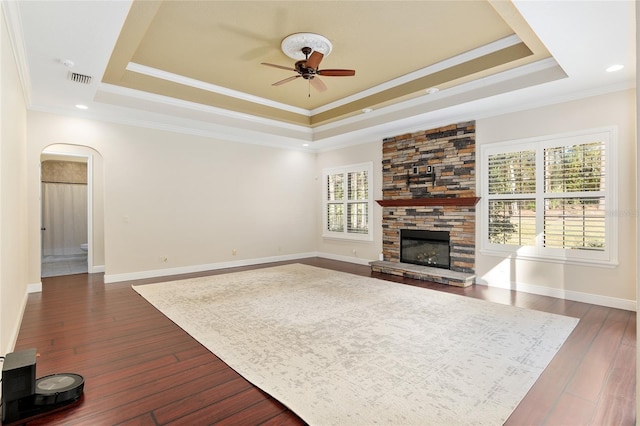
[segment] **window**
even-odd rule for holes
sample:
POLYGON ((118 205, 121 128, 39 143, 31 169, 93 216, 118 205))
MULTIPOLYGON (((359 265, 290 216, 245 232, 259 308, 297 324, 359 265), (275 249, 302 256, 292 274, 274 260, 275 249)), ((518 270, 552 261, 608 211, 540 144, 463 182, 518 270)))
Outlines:
POLYGON ((616 263, 615 216, 606 213, 616 210, 614 192, 615 167, 613 147, 615 138, 615 128, 541 139, 493 144, 481 146, 482 165, 485 171, 482 177, 482 246, 485 251, 515 252, 519 255, 556 260, 610 264, 616 263))
POLYGON ((372 190, 371 186, 372 168, 372 163, 361 164, 323 170, 324 194, 324 225, 323 236, 372 241, 371 222, 372 202, 371 198, 372 190))

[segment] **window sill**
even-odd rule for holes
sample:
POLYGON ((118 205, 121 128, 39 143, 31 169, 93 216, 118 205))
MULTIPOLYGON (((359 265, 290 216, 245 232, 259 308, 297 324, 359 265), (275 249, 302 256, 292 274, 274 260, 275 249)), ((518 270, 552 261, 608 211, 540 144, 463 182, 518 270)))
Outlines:
POLYGON ((478 253, 482 255, 497 257, 509 258, 518 260, 522 260, 542 262, 561 264, 569 265, 584 266, 615 269, 619 265, 617 261, 598 260, 590 259, 572 259, 538 255, 515 253, 511 251, 501 251, 497 250, 481 249, 478 253))
POLYGON ((331 235, 323 234, 321 238, 328 240, 343 241, 356 242, 369 243, 373 241, 373 237, 370 235, 363 236, 345 235, 331 235))

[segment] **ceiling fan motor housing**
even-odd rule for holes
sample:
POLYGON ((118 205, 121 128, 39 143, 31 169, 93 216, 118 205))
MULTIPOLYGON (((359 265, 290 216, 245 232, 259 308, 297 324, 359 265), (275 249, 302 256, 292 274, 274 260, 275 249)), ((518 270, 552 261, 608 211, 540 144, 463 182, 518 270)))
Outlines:
POLYGON ((316 73, 316 69, 312 68, 306 66, 306 60, 300 60, 302 61, 297 61, 295 64, 295 68, 300 75, 305 79, 309 79, 314 77, 316 73))

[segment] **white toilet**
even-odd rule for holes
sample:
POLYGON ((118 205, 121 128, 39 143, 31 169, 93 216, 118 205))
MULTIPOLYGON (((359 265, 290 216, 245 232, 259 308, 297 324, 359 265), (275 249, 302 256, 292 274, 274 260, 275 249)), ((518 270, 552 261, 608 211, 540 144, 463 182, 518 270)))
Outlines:
POLYGON ((88 243, 84 243, 80 245, 81 250, 84 252, 88 252, 88 243))

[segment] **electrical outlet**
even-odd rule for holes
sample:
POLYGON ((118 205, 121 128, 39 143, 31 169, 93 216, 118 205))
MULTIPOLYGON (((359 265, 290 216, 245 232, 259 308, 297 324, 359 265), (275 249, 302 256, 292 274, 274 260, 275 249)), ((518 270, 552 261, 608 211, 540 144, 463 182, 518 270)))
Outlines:
POLYGON ((413 174, 417 174, 418 172, 418 167, 413 167, 413 174))
POLYGON ((166 256, 160 256, 160 262, 163 263, 167 263, 168 261, 168 257, 166 256))
POLYGON ((433 166, 429 165, 427 167, 427 174, 431 174, 433 171, 432 167, 433 166))

